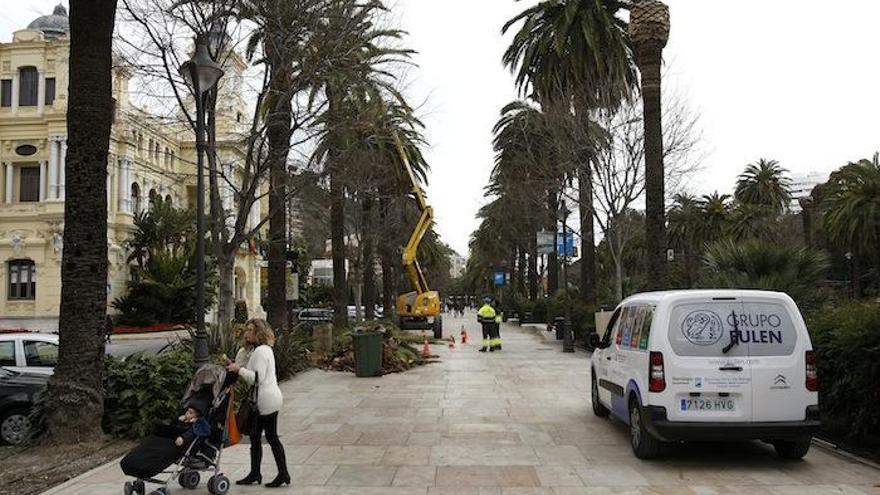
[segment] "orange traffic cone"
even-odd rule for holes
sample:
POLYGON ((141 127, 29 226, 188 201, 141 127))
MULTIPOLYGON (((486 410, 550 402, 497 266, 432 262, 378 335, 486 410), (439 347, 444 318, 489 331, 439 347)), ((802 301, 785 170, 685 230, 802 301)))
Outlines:
POLYGON ((468 336, 466 329, 463 326, 460 333, 461 339, 462 346, 467 344, 468 336))
POLYGON ((421 353, 421 357, 426 359, 430 358, 431 354, 429 342, 427 336, 424 340, 424 343, 423 348, 421 353))
POLYGON ((454 336, 450 336, 449 345, 448 343, 448 348, 453 349, 455 348, 455 340, 454 336))

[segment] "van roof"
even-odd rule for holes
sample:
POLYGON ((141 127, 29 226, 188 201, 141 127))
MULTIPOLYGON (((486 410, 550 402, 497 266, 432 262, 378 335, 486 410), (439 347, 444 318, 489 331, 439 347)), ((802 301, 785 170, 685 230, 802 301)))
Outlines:
POLYGON ((754 297, 790 301, 791 297, 782 292, 746 289, 698 289, 694 290, 676 290, 647 292, 635 294, 625 299, 620 303, 645 302, 658 303, 667 301, 671 302, 695 298, 716 297, 725 298, 754 297))

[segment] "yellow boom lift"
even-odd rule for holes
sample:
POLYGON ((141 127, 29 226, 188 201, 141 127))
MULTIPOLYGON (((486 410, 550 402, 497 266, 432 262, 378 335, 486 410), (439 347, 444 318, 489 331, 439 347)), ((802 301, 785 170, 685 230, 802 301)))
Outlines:
POLYGON ((420 218, 410 237, 403 253, 403 265, 413 290, 398 296, 397 307, 398 322, 401 329, 417 329, 432 330, 435 339, 442 339, 442 317, 440 313, 440 297, 438 292, 430 290, 425 277, 417 260, 418 246, 433 222, 433 209, 426 203, 423 192, 416 180, 405 151, 399 138, 395 133, 394 138, 401 164, 405 171, 409 182, 410 192, 416 201, 420 212, 420 218))

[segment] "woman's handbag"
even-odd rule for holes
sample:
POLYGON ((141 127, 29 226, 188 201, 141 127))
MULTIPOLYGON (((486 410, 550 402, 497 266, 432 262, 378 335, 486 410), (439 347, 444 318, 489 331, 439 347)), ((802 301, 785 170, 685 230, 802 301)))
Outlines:
POLYGON ((243 398, 236 416, 238 429, 241 434, 250 436, 253 431, 254 431, 259 413, 257 408, 258 392, 258 387, 259 379, 258 374, 255 373, 254 385, 250 389, 245 398, 243 398))

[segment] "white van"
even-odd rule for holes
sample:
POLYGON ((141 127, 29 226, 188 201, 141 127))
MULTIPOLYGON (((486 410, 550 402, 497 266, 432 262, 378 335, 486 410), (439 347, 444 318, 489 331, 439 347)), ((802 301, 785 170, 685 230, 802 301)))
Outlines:
POLYGON ((591 362, 592 404, 594 413, 601 417, 611 414, 630 425, 631 443, 635 455, 640 458, 657 457, 662 442, 697 440, 758 439, 772 443, 780 457, 794 459, 803 457, 808 451, 813 433, 819 427, 818 388, 815 357, 805 323, 793 300, 784 293, 747 290, 689 290, 638 294, 626 299, 616 308, 602 337, 592 336, 595 349, 591 362))

